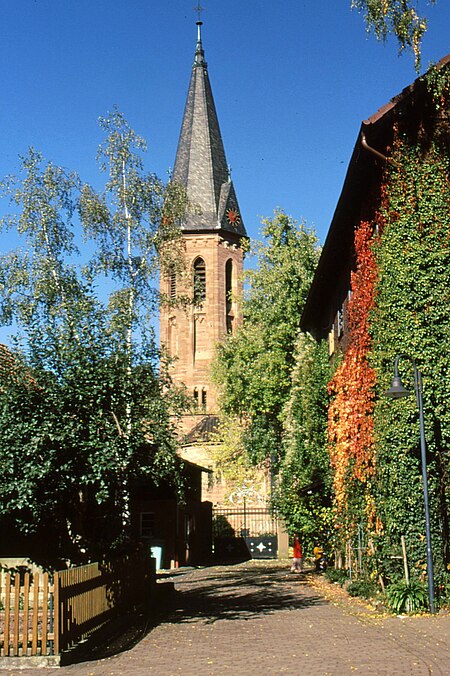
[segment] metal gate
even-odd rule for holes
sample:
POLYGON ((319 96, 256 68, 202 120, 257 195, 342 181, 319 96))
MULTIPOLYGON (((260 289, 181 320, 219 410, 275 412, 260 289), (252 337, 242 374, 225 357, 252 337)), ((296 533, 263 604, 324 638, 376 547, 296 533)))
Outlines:
POLYGON ((232 560, 244 560, 250 558, 264 559, 277 557, 277 551, 278 547, 276 522, 269 508, 249 508, 245 506, 241 508, 213 508, 213 531, 214 553, 215 559, 219 561, 232 560))

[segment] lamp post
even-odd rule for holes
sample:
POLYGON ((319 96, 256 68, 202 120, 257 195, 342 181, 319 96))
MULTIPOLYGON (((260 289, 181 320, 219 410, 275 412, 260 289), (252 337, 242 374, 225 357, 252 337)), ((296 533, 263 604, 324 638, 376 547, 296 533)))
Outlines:
POLYGON ((398 363, 401 358, 407 359, 413 364, 416 399, 419 411, 420 439, 422 469, 426 532, 428 589, 430 612, 435 613, 434 580, 434 575, 431 538, 430 519, 428 493, 428 479, 427 474, 426 451, 423 410, 422 387, 422 375, 418 369, 414 358, 403 354, 395 357, 394 370, 394 376, 391 387, 386 391, 386 396, 393 399, 405 397, 411 394, 404 386, 398 372, 398 363))

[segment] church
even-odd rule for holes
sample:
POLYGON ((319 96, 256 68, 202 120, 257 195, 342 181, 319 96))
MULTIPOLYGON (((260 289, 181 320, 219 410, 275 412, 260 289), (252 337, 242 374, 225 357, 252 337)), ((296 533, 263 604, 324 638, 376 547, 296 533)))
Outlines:
POLYGON ((199 414, 186 423, 185 432, 190 432, 189 426, 194 420, 217 414, 217 396, 210 379, 210 367, 216 343, 228 332, 233 334, 242 319, 235 297, 239 290, 243 267, 243 243, 247 237, 226 159, 201 39, 202 21, 197 21, 198 34, 194 60, 178 145, 172 180, 185 188, 190 208, 181 228, 185 261, 185 275, 171 273, 161 278, 161 293, 170 299, 183 294, 194 301, 188 308, 162 308, 160 318, 160 340, 173 360, 172 377, 176 383, 184 384, 199 414))
MULTIPOLYGON (((233 334, 243 319, 238 299, 242 292, 242 280, 244 253, 248 239, 227 162, 203 48, 201 32, 202 22, 197 21, 197 42, 175 161, 172 180, 184 187, 189 206, 184 220, 181 224, 182 249, 184 253, 184 268, 182 273, 173 271, 161 276, 161 296, 174 300, 180 296, 192 299, 188 306, 178 307, 169 303, 160 309, 160 340, 172 360, 171 375, 175 383, 184 386, 192 403, 191 412, 183 417, 180 431, 182 439, 181 457, 186 460, 210 469, 213 464, 208 450, 215 442, 219 422, 217 395, 210 373, 216 345, 227 334, 233 334)), ((203 496, 215 504, 224 502, 225 486, 211 474, 203 480, 203 496)))
POLYGON ((197 21, 197 41, 172 178, 185 189, 189 207, 181 225, 182 249, 184 253, 184 269, 182 273, 173 271, 161 276, 161 296, 175 300, 179 296, 190 298, 192 302, 183 308, 169 303, 160 309, 160 343, 172 358, 171 375, 174 382, 185 387, 192 404, 191 412, 182 418, 180 456, 184 460, 210 470, 203 474, 202 498, 223 509, 225 518, 232 518, 228 513, 231 507, 235 509, 233 528, 236 533, 242 532, 242 523, 247 526, 247 513, 242 517, 242 506, 258 511, 258 521, 250 530, 257 532, 271 532, 275 528, 267 507, 270 479, 267 470, 253 470, 248 482, 249 494, 242 496, 242 487, 230 487, 214 469, 213 452, 220 443, 217 433, 219 425, 217 392, 211 379, 211 367, 217 344, 228 334, 234 334, 243 320, 239 299, 242 295, 243 262, 248 239, 227 162, 203 48, 201 31, 202 23, 197 21))

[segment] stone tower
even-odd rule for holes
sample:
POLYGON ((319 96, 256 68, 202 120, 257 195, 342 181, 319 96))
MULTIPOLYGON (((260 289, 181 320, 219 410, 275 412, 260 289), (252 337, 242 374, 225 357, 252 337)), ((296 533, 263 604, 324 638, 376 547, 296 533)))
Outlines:
POLYGON ((186 272, 183 276, 172 274, 161 278, 161 291, 173 297, 184 293, 196 301, 186 309, 162 309, 160 320, 160 336, 170 355, 176 358, 171 372, 174 380, 185 385, 198 407, 198 413, 212 414, 216 412, 217 397, 210 380, 210 367, 216 345, 226 332, 233 332, 241 320, 239 308, 232 296, 238 291, 243 267, 243 241, 247 238, 226 159, 201 39, 201 21, 197 21, 198 33, 195 55, 176 156, 172 180, 186 187, 189 203, 193 205, 181 226, 185 258, 186 272))

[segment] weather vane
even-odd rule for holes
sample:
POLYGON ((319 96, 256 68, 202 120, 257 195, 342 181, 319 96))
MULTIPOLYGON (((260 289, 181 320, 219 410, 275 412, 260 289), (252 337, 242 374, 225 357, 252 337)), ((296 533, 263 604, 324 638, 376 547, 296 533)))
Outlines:
POLYGON ((196 6, 192 9, 197 12, 198 18, 198 22, 201 22, 201 14, 204 9, 200 4, 200 2, 198 2, 196 6))

